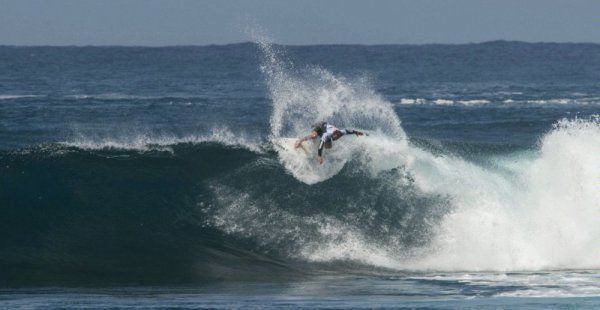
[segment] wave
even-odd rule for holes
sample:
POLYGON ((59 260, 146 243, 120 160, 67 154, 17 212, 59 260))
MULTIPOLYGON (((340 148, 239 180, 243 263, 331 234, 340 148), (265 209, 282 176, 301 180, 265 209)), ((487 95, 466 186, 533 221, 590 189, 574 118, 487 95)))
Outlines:
POLYGON ((268 157, 237 146, 226 146, 218 142, 209 141, 198 143, 178 143, 169 145, 171 152, 116 148, 91 149, 57 144, 49 144, 25 150, 0 152, 0 215, 0 286, 97 283, 177 283, 210 279, 235 278, 243 279, 245 274, 257 279, 256 271, 269 270, 269 275, 276 274, 278 270, 292 272, 294 268, 288 268, 274 256, 261 253, 255 242, 230 236, 209 225, 201 210, 203 205, 212 203, 211 191, 206 183, 220 178, 268 157))
POLYGON ((340 171, 312 186, 288 169, 275 149, 266 145, 258 151, 206 137, 204 141, 166 143, 170 151, 150 148, 104 147, 70 144, 51 144, 17 152, 7 151, 0 152, 0 205, 0 258, 0 284, 34 281, 108 281, 116 282, 191 281, 248 277, 255 280, 261 273, 274 276, 298 276, 326 270, 345 273, 383 268, 389 271, 519 271, 598 268, 600 253, 595 244, 600 235, 594 216, 600 208, 596 184, 600 171, 595 155, 600 151, 600 125, 597 119, 585 120, 563 120, 541 139, 539 150, 492 156, 487 163, 473 163, 444 151, 435 153, 385 136, 369 136, 349 142, 356 151, 351 152, 340 171))
POLYGON ((38 95, 19 95, 3 94, 5 95, 0 95, 0 100, 10 100, 28 98, 39 98, 44 97, 46 96, 38 95))
POLYGON ((258 139, 254 139, 242 133, 235 134, 225 127, 210 129, 208 134, 194 135, 184 135, 184 136, 160 134, 136 133, 131 133, 119 135, 101 136, 80 133, 74 132, 69 139, 58 144, 79 148, 86 150, 111 150, 109 149, 122 150, 153 151, 166 151, 173 152, 172 146, 185 143, 194 144, 199 144, 207 142, 213 142, 228 146, 244 148, 257 153, 264 152, 265 144, 258 139))

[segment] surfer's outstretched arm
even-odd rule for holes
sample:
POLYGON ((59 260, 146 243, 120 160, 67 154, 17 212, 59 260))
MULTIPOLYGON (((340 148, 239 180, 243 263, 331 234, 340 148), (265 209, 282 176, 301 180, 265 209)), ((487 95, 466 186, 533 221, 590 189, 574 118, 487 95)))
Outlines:
POLYGON ((300 144, 305 141, 312 139, 315 139, 317 137, 317 133, 316 131, 312 131, 310 134, 298 140, 295 145, 296 148, 300 147, 300 144))
POLYGON ((364 135, 364 133, 357 130, 345 129, 341 131, 343 132, 341 133, 346 134, 354 134, 358 136, 360 136, 364 135))
POLYGON ((352 134, 356 134, 354 135, 361 136, 365 134, 361 132, 356 130, 347 129, 343 129, 341 130, 337 130, 332 134, 332 138, 334 141, 339 139, 340 138, 345 135, 352 134))

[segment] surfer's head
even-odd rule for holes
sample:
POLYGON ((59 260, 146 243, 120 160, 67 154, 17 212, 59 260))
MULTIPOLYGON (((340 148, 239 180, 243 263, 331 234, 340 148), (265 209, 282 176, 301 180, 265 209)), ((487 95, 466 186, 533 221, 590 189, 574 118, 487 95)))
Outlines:
POLYGON ((319 123, 315 123, 312 128, 312 131, 316 132, 318 136, 322 136, 325 131, 326 125, 328 123, 324 122, 317 122, 319 123))

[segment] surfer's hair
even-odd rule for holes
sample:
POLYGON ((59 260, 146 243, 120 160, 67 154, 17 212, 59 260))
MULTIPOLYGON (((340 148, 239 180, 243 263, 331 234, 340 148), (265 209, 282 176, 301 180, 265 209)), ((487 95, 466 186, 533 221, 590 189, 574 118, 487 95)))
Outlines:
POLYGON ((320 136, 324 133, 326 128, 327 122, 319 122, 314 124, 312 130, 314 131, 320 136))

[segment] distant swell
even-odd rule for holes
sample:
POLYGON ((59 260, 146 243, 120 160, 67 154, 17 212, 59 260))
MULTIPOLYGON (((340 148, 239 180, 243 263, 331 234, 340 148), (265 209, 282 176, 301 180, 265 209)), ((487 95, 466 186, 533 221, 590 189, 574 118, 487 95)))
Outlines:
POLYGON ((13 100, 27 98, 38 98, 43 97, 45 96, 33 95, 17 95, 7 94, 3 94, 1 95, 0 96, 0 100, 13 100))
POLYGON ((98 94, 84 94, 68 95, 64 97, 68 99, 81 100, 104 100, 108 101, 117 100, 123 101, 128 100, 136 100, 140 101, 149 100, 161 100, 192 99, 204 99, 204 97, 198 96, 176 94, 159 96, 145 95, 126 94, 118 93, 102 93, 98 94))
POLYGON ((518 106, 549 106, 584 105, 600 105, 600 97, 566 98, 536 99, 505 99, 501 98, 485 99, 481 99, 459 100, 439 98, 440 99, 410 98, 402 98, 399 102, 400 105, 413 105, 436 106, 463 106, 468 107, 491 106, 513 107, 518 106))

